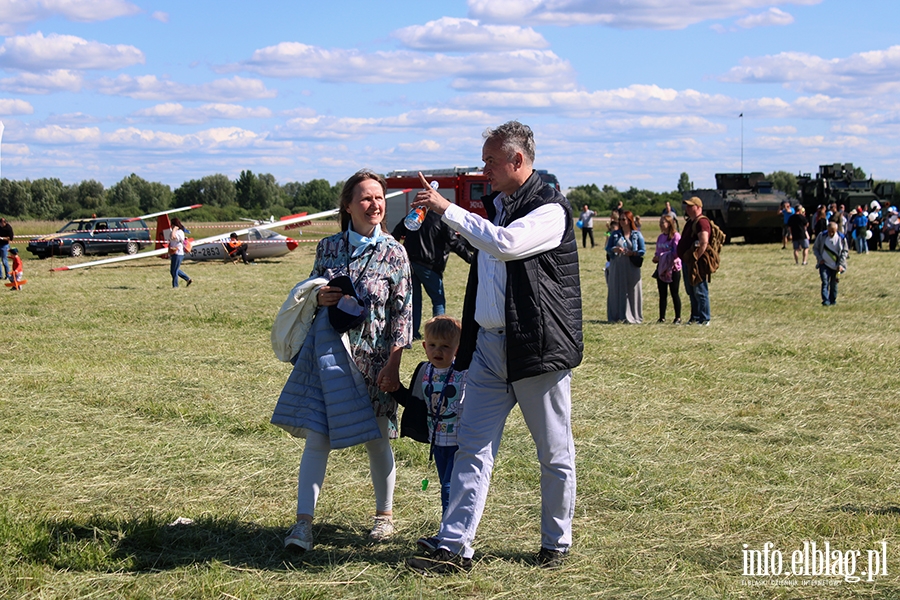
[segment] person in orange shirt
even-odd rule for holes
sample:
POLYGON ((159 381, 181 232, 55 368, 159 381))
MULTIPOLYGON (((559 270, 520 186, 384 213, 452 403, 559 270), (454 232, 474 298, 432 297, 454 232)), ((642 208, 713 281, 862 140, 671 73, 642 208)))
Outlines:
POLYGON ((229 241, 225 245, 229 256, 233 261, 239 254, 244 264, 250 264, 251 262, 247 256, 248 244, 240 242, 236 233, 231 233, 229 241))
POLYGON ((17 248, 12 248, 8 251, 11 258, 11 268, 9 272, 8 279, 13 283, 11 290, 15 291, 21 289, 21 283, 24 283, 23 264, 22 259, 19 257, 17 248))

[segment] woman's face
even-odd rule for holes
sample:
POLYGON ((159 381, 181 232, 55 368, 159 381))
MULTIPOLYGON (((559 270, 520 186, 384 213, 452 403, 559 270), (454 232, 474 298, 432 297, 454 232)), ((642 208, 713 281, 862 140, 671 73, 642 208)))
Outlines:
POLYGON ((659 222, 659 226, 661 233, 666 234, 668 234, 668 224, 665 218, 661 218, 659 222))
POLYGON ((373 231, 382 221, 385 215, 385 203, 384 192, 379 182, 372 179, 367 179, 357 184, 353 191, 353 197, 347 209, 350 216, 354 231, 366 236, 370 235, 373 231))

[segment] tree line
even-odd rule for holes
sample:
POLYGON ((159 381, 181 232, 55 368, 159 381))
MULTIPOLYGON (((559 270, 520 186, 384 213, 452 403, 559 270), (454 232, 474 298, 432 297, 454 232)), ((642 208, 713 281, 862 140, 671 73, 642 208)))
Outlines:
MULTIPOLYGON (((197 204, 204 205, 191 213, 191 221, 228 221, 246 218, 280 217, 305 211, 312 213, 336 208, 343 181, 332 185, 324 179, 279 184, 272 174, 257 174, 245 169, 234 182, 221 173, 186 182, 173 191, 167 184, 148 181, 133 173, 107 189, 99 181, 87 180, 67 186, 55 178, 16 181, 7 179, 0 180, 0 214, 8 218, 25 219, 63 220, 99 216, 134 216, 197 204)), ((657 192, 631 187, 623 192, 610 185, 599 187, 595 184, 576 185, 566 193, 576 215, 584 205, 602 214, 620 205, 638 215, 644 216, 661 215, 668 201, 674 207, 679 208, 683 193, 695 188, 687 173, 682 173, 673 192, 657 192)), ((798 190, 797 176, 785 171, 776 171, 765 176, 776 188, 795 198, 798 190)), ((857 166, 853 177, 865 180, 865 172, 857 166)))
POLYGON ((245 169, 234 182, 225 175, 217 174, 186 182, 173 191, 167 184, 148 181, 133 173, 107 189, 99 181, 89 180, 67 185, 55 178, 16 181, 3 178, 0 182, 0 214, 8 218, 58 220, 110 216, 137 216, 195 204, 204 205, 191 213, 191 221, 228 221, 243 218, 280 217, 305 211, 316 212, 336 208, 342 182, 332 185, 324 179, 315 179, 308 182, 291 182, 280 185, 272 174, 257 174, 245 169))

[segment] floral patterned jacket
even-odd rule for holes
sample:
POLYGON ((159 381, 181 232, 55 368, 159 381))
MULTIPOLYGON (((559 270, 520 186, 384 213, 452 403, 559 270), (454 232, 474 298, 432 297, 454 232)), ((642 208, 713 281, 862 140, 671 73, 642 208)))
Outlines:
POLYGON ((315 262, 310 276, 330 279, 347 274, 353 282, 358 296, 369 309, 368 319, 358 327, 348 332, 354 361, 365 378, 376 416, 388 416, 391 422, 391 438, 397 438, 397 402, 388 394, 380 391, 376 382, 378 374, 385 365, 394 346, 409 348, 412 340, 412 291, 409 261, 405 250, 399 242, 387 235, 359 256, 351 258, 347 232, 342 232, 321 240, 317 247, 315 262))

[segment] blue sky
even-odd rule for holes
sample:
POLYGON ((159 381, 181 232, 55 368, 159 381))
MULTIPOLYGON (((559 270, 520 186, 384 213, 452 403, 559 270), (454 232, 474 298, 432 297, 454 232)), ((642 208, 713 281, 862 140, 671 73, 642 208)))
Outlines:
POLYGON ((380 171, 460 165, 479 166, 483 129, 516 118, 535 129, 538 167, 558 174, 563 187, 592 183, 666 191, 674 189, 681 172, 687 172, 697 187, 713 187, 715 172, 741 171, 754 171, 815 172, 820 164, 852 162, 877 179, 900 180, 900 37, 896 33, 900 4, 894 0, 796 0, 777 3, 765 0, 469 0, 417 2, 325 1, 256 1, 0 0, 0 117, 5 127, 2 139, 2 176, 12 179, 57 177, 69 184, 92 178, 110 186, 131 173, 178 188, 185 181, 220 172, 235 180, 243 169, 273 174, 280 183, 323 178, 336 183, 363 166, 380 171))

